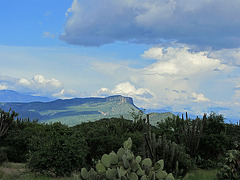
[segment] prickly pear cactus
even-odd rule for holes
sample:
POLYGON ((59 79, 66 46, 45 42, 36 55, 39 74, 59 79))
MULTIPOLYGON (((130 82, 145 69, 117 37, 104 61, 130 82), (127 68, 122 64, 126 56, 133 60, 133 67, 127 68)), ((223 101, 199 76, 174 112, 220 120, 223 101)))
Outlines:
POLYGON ((231 150, 225 155, 227 155, 224 166, 217 172, 217 179, 220 180, 239 180, 240 178, 240 151, 236 150, 231 150))
POLYGON ((80 179, 87 180, 105 180, 103 179, 110 180, 139 180, 137 179, 144 180, 150 179, 163 180, 174 180, 172 173, 168 174, 164 169, 164 161, 162 160, 157 161, 154 165, 151 159, 149 158, 142 159, 140 156, 135 157, 131 150, 132 142, 131 138, 127 138, 129 139, 123 143, 123 148, 121 148, 116 152, 118 153, 112 152, 109 154, 104 154, 101 159, 96 165, 96 171, 92 167, 90 171, 88 171, 84 168, 81 169, 81 175, 80 179))

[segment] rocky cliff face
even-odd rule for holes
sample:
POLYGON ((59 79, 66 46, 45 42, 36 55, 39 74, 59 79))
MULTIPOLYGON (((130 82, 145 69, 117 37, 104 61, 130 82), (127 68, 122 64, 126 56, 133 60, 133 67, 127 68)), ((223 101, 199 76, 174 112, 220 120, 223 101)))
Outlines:
POLYGON ((106 98, 106 101, 116 101, 122 103, 128 103, 133 104, 133 99, 130 97, 124 97, 120 95, 115 95, 117 96, 111 96, 106 98))

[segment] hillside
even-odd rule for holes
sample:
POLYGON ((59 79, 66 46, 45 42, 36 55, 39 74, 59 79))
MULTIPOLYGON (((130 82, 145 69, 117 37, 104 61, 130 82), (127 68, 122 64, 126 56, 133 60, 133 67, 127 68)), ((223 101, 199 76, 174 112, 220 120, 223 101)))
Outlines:
POLYGON ((137 109, 133 103, 132 98, 125 97, 119 96, 113 96, 105 98, 79 98, 63 100, 58 100, 47 102, 40 102, 20 103, 16 102, 10 103, 0 103, 0 107, 6 111, 8 111, 10 108, 15 111, 19 113, 19 117, 22 118, 38 119, 41 122, 55 122, 60 121, 71 126, 83 122, 90 121, 94 121, 103 118, 116 117, 120 117, 120 115, 124 115, 125 118, 128 114, 128 111, 132 109, 137 109))
MULTIPOLYGON (((136 111, 137 113, 138 109, 134 104, 132 98, 118 95, 104 98, 78 98, 63 100, 58 100, 47 102, 35 102, 21 103, 17 102, 5 103, 0 103, 0 107, 6 111, 8 111, 10 108, 18 113, 20 118, 24 118, 37 119, 41 122, 57 122, 59 121, 68 125, 71 126, 78 124, 82 122, 93 121, 105 118, 119 117, 122 116, 127 119, 133 119, 129 112, 136 111)), ((157 121, 166 118, 166 113, 153 113, 155 114, 150 116, 150 120, 151 124, 155 125, 157 121)))
POLYGON ((170 112, 159 113, 155 113, 156 112, 152 113, 148 113, 149 115, 150 123, 155 126, 157 125, 157 122, 163 121, 168 117, 172 117, 174 114, 170 112))

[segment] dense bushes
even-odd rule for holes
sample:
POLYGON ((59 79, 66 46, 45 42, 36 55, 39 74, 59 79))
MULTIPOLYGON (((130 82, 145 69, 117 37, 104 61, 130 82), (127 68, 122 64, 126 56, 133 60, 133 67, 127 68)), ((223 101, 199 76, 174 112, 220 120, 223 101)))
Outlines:
POLYGON ((78 170, 80 167, 84 166, 86 162, 85 159, 88 151, 88 147, 87 147, 84 139, 80 133, 76 133, 66 126, 59 123, 55 123, 48 125, 42 126, 43 129, 36 134, 30 141, 29 146, 30 153, 29 154, 30 159, 29 160, 28 165, 31 170, 42 173, 44 172, 51 173, 57 176, 69 176, 74 170, 78 170))
POLYGON ((165 134, 167 138, 178 143, 184 146, 188 154, 194 159, 197 166, 203 168, 214 168, 218 166, 218 162, 222 159, 227 150, 234 148, 240 143, 239 132, 240 134, 240 126, 229 124, 224 123, 224 119, 222 115, 218 115, 212 112, 209 116, 204 116, 203 119, 195 118, 197 119, 192 119, 186 118, 184 121, 183 117, 181 118, 178 116, 174 116, 171 118, 166 119, 166 121, 158 124, 159 129, 161 135, 165 134))
POLYGON ((126 138, 131 137, 134 141, 133 149, 134 153, 138 153, 140 150, 142 141, 141 137, 141 133, 135 128, 133 123, 131 121, 119 118, 114 118, 112 119, 103 119, 98 121, 85 123, 80 124, 73 127, 74 130, 83 134, 86 140, 87 146, 88 144, 89 149, 87 157, 87 161, 89 166, 92 166, 97 160, 101 158, 102 154, 108 153, 113 150, 117 150, 122 144, 126 138))
POLYGON ((214 161, 218 161, 226 152, 230 146, 231 142, 230 139, 231 137, 226 133, 226 129, 223 116, 221 115, 217 115, 213 113, 211 113, 209 117, 207 119, 203 134, 200 141, 198 153, 203 159, 209 159, 214 161))
POLYGON ((2 140, 0 144, 2 146, 6 148, 6 151, 8 156, 8 160, 11 162, 26 162, 28 158, 27 154, 29 149, 28 147, 29 141, 32 137, 34 137, 36 133, 40 126, 44 126, 42 125, 37 123, 37 121, 32 121, 32 122, 28 119, 17 119, 17 120, 13 122, 11 126, 8 130, 6 135, 2 140))
POLYGON ((60 123, 46 124, 41 124, 36 121, 31 122, 29 119, 18 119, 12 122, 5 134, 1 139, 0 144, 0 163, 5 160, 16 162, 28 162, 29 168, 33 171, 43 173, 49 173, 56 176, 68 176, 75 170, 79 170, 83 167, 91 168, 101 159, 103 154, 108 154, 112 151, 117 151, 122 145, 125 140, 130 136, 133 141, 132 150, 134 154, 142 156, 144 158, 151 158, 154 163, 160 159, 164 159, 166 172, 172 172, 176 177, 183 176, 192 168, 196 165, 201 168, 215 168, 220 160, 229 149, 240 149, 240 126, 224 123, 223 116, 212 113, 208 117, 206 116, 202 119, 197 118, 192 120, 188 118, 184 119, 177 116, 171 118, 167 118, 164 122, 158 123, 158 127, 149 126, 143 119, 134 122, 121 118, 103 119, 98 121, 79 124, 73 127, 69 127, 60 123))

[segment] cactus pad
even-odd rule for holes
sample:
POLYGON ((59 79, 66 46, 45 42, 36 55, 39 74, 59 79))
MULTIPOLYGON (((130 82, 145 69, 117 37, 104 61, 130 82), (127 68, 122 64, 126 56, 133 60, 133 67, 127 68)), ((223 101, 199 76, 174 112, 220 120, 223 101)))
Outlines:
POLYGON ((118 157, 116 153, 115 152, 111 152, 109 155, 111 164, 114 165, 118 164, 118 157))
POLYGON ((88 177, 88 173, 86 169, 87 168, 82 168, 81 171, 81 177, 86 180, 87 178, 88 180, 89 175, 88 177))
POLYGON ((159 160, 159 161, 155 163, 154 168, 156 170, 163 170, 164 166, 164 160, 160 159, 162 160, 159 160))
POLYGON ((165 171, 159 170, 156 174, 157 179, 165 179, 168 175, 165 171))
POLYGON ((169 173, 165 180, 174 180, 174 178, 172 174, 173 173, 169 173))
POLYGON ((106 168, 110 167, 111 162, 110 157, 109 155, 105 154, 104 154, 101 159, 101 163, 106 167, 108 167, 106 168))
POLYGON ((128 140, 123 143, 124 150, 125 149, 129 149, 129 151, 132 147, 132 140, 129 136, 128 140))
POLYGON ((142 166, 151 167, 152 166, 152 162, 150 158, 145 158, 142 162, 142 166))
POLYGON ((133 172, 129 174, 129 180, 138 180, 138 177, 136 173, 133 172))
POLYGON ((96 169, 99 174, 105 173, 106 171, 106 169, 102 163, 98 163, 97 165, 96 163, 96 169))

